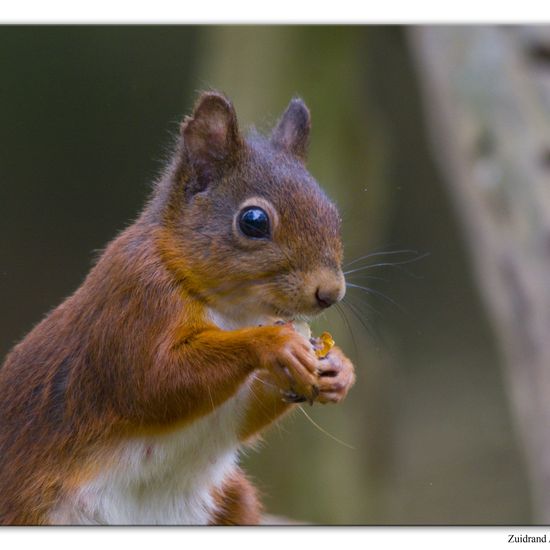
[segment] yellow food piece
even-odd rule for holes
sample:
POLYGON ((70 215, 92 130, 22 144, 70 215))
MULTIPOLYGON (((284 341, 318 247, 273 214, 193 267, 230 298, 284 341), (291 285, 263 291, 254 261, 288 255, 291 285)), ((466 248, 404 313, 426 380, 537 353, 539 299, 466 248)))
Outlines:
POLYGON ((294 321, 293 324, 295 330, 309 340, 317 357, 320 359, 325 358, 326 356, 334 346, 335 342, 330 333, 325 331, 318 337, 312 338, 311 330, 308 323, 301 321, 294 321))
POLYGON ((322 346, 318 349, 314 350, 318 358, 324 358, 330 351, 334 347, 335 343, 330 333, 324 332, 320 335, 319 339, 322 346))

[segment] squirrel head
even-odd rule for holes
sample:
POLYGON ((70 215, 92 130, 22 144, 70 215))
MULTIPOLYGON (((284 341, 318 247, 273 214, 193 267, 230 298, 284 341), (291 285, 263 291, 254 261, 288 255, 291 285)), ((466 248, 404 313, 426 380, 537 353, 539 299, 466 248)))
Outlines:
POLYGON ((192 114, 181 123, 180 141, 172 169, 167 177, 168 192, 164 201, 162 225, 171 245, 165 247, 165 258, 185 289, 196 294, 219 310, 244 310, 255 315, 289 320, 313 316, 342 299, 345 292, 345 282, 341 267, 343 253, 340 235, 340 216, 335 206, 327 197, 305 167, 310 127, 310 113, 301 99, 293 99, 268 138, 253 133, 246 139, 240 134, 233 104, 218 92, 205 92, 199 97, 192 114))

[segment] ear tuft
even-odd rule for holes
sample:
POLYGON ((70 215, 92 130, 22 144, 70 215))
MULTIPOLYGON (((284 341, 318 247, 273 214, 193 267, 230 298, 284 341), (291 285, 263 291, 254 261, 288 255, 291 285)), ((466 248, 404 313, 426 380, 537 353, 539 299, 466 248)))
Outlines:
POLYGON ((231 161, 232 157, 237 154, 241 144, 236 114, 231 101, 218 92, 202 92, 196 103, 192 115, 185 118, 181 125, 181 134, 183 138, 183 145, 189 160, 200 178, 204 187, 224 163, 231 161))
POLYGON ((305 162, 307 157, 307 152, 311 123, 310 113, 304 102, 299 98, 293 98, 273 131, 271 141, 275 146, 292 154, 297 157, 300 161, 305 162))

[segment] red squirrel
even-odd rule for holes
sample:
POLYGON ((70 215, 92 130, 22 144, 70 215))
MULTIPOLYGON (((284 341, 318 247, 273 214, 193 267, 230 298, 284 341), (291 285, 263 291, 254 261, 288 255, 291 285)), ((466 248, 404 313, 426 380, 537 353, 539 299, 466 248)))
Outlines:
POLYGON ((201 93, 191 115, 182 122, 174 154, 138 219, 110 243, 77 291, 49 314, 8 354, 0 373, 0 524, 259 524, 262 508, 255 490, 238 465, 239 449, 253 441, 261 431, 302 400, 324 403, 341 401, 355 380, 353 365, 337 346, 323 359, 317 358, 308 339, 293 328, 292 321, 310 318, 342 299, 345 292, 339 212, 305 168, 311 115, 301 99, 293 99, 269 137, 241 134, 233 104, 223 95, 213 91, 201 93))

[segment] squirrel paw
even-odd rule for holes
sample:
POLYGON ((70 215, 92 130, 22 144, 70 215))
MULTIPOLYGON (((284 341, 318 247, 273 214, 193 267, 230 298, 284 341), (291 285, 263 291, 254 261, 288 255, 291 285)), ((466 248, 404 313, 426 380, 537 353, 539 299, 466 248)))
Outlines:
POLYGON ((355 382, 355 376, 353 364, 343 353, 340 348, 334 346, 324 359, 319 360, 317 369, 318 375, 318 379, 317 384, 319 391, 316 401, 320 403, 337 403, 344 399, 348 392, 355 382))
POLYGON ((271 373, 271 378, 281 390, 282 398, 286 401, 295 403, 305 401, 313 403, 319 394, 318 379, 317 375, 319 362, 307 340, 291 328, 284 326, 278 327, 280 340, 276 348, 268 352, 264 350, 263 366, 271 373))

